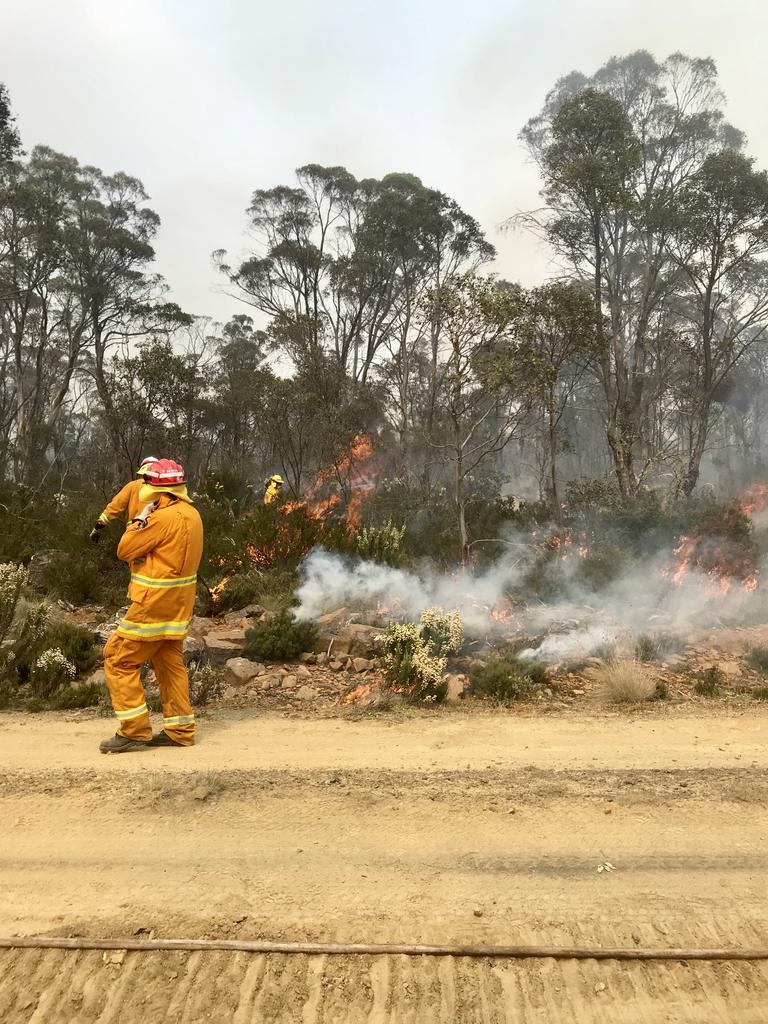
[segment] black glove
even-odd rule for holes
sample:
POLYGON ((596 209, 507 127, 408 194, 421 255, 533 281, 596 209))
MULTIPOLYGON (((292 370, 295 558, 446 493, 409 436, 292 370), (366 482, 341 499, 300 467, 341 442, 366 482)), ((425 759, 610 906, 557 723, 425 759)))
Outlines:
POLYGON ((100 536, 100 532, 104 529, 105 523, 97 522, 95 526, 92 530, 89 535, 89 540, 93 543, 98 543, 100 536))

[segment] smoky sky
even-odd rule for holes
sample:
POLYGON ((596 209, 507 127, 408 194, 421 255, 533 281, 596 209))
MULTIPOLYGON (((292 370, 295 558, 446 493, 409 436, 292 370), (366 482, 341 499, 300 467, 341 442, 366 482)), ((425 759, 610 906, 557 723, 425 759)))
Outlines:
POLYGON ((700 0, 516 0, 391 0, 386 5, 357 0, 217 0, 6 0, 0 22, 0 78, 9 89, 26 150, 41 142, 109 171, 123 170, 142 179, 163 222, 157 243, 158 265, 171 287, 171 297, 192 313, 223 319, 245 307, 224 293, 209 260, 212 249, 227 248, 235 258, 247 252, 245 208, 254 189, 292 183, 294 168, 308 162, 345 166, 360 178, 405 170, 454 197, 478 219, 500 252, 494 271, 531 285, 554 271, 545 248, 525 235, 499 233, 499 224, 513 213, 537 206, 537 176, 516 136, 558 77, 575 68, 591 73, 608 58, 645 47, 660 59, 675 51, 716 59, 731 121, 748 134, 750 154, 768 166, 768 66, 763 49, 768 33, 768 5, 758 0, 707 2, 700 0))

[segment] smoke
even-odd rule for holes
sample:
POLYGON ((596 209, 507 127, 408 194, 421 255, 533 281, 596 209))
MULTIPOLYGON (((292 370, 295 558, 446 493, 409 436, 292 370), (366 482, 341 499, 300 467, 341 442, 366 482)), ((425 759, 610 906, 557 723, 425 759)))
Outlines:
POLYGON ((365 609, 381 606, 391 610, 394 615, 416 620, 423 610, 432 606, 459 611, 466 628, 471 632, 484 633, 493 628, 492 611, 503 602, 505 590, 520 583, 527 568, 525 561, 508 554, 489 570, 476 576, 462 569, 448 576, 430 570, 421 575, 367 561, 346 559, 323 549, 314 549, 302 564, 302 581, 296 594, 299 604, 297 617, 316 618, 324 612, 344 606, 365 609))
POLYGON ((536 556, 536 546, 528 539, 527 543, 504 555, 489 569, 476 575, 462 569, 448 576, 427 568, 418 574, 365 561, 345 558, 321 549, 313 550, 302 565, 302 581, 297 591, 299 617, 315 618, 323 613, 344 606, 356 611, 380 607, 384 614, 416 620, 423 609, 436 606, 459 611, 469 635, 528 635, 534 640, 523 656, 549 663, 580 658, 616 645, 622 653, 633 653, 636 639, 642 633, 666 633, 690 639, 693 634, 726 624, 765 620, 765 599, 759 590, 750 593, 735 582, 727 594, 717 588, 711 577, 692 569, 678 585, 669 579, 669 553, 662 553, 631 566, 609 585, 599 588, 585 585, 579 571, 579 555, 560 560, 559 599, 539 600, 526 593, 527 603, 511 607, 506 594, 522 585, 536 556))

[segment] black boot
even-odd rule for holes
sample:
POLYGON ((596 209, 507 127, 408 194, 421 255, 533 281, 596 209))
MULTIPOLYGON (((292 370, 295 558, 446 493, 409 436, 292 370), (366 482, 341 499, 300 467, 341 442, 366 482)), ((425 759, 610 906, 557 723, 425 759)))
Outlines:
POLYGON ((147 744, 149 747, 181 747, 185 745, 174 740, 163 731, 154 734, 147 744))
POLYGON ((147 749, 151 741, 138 740, 127 737, 117 733, 115 736, 101 742, 99 748, 101 753, 107 754, 129 752, 147 749))

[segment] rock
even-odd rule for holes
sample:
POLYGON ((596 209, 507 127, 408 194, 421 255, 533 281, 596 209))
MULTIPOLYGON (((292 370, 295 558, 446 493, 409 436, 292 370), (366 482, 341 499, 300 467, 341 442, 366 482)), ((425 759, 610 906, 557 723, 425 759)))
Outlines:
POLYGON ((223 616, 223 621, 230 625, 236 626, 242 624, 242 620, 247 619, 260 621, 266 610, 261 606, 257 604, 250 604, 240 609, 228 612, 223 616))
POLYGON ((316 654, 327 653, 330 647, 330 657, 355 656, 370 658, 375 656, 378 650, 377 641, 385 630, 363 624, 350 623, 335 631, 322 628, 314 649, 316 654))
POLYGON ((318 656, 313 653, 304 653, 299 656, 299 661, 304 664, 315 664, 318 656))
POLYGON ((185 664, 189 665, 192 661, 197 662, 205 651, 205 644, 201 638, 191 635, 187 635, 184 640, 183 645, 183 653, 185 664))
POLYGON ((229 659, 243 656, 245 643, 245 631, 240 629, 210 631, 205 638, 205 648, 212 663, 217 666, 223 666, 229 659))
POLYGON ((445 701, 451 703, 456 702, 465 698, 470 686, 468 677, 463 674, 452 675, 450 674, 443 678, 447 686, 445 701))
POLYGON ((318 666, 322 666, 326 664, 329 660, 328 655, 324 652, 316 655, 316 663, 318 666))
POLYGON ((243 657, 235 657, 227 660, 225 666, 226 668, 228 681, 235 686, 241 686, 246 684, 256 677, 262 670, 264 666, 243 657))
POLYGON ((732 662, 719 662, 716 666, 724 676, 733 678, 741 676, 742 672, 742 668, 738 663, 732 662))
POLYGON ((103 960, 105 964, 120 966, 124 963, 126 955, 124 949, 119 951, 111 951, 103 953, 103 960))
POLYGON ((311 686, 303 685, 305 686, 300 687, 296 694, 297 698, 304 700, 309 700, 314 699, 317 695, 317 691, 311 686))
POLYGON ((367 671, 372 667, 369 659, 357 657, 352 660, 352 668, 357 673, 362 673, 367 671))
POLYGON ((345 667, 343 661, 336 659, 334 659, 329 662, 329 667, 332 671, 337 672, 342 671, 345 667))
POLYGON ((301 664, 297 666, 295 674, 300 678, 306 678, 311 677, 311 672, 305 664, 301 664))
POLYGON ((268 674, 263 676, 258 677, 258 682, 261 689, 269 689, 279 686, 281 681, 278 675, 268 674))
POLYGON ((348 612, 346 607, 342 607, 332 612, 320 616, 316 621, 321 630, 337 625, 345 621, 348 616, 348 612))
POLYGON ((585 694, 585 691, 582 689, 572 689, 571 694, 577 696, 581 696, 585 694))
POLYGON ((297 676, 294 674, 287 674, 282 677, 281 684, 282 689, 290 689, 294 688, 297 684, 297 676))
POLYGON ((106 677, 103 669, 99 668, 94 671, 85 681, 86 684, 93 684, 103 686, 107 685, 106 677))
POLYGON ((193 636, 198 637, 203 637, 216 626, 211 619, 198 616, 194 616, 191 621, 189 629, 189 633, 193 636))

